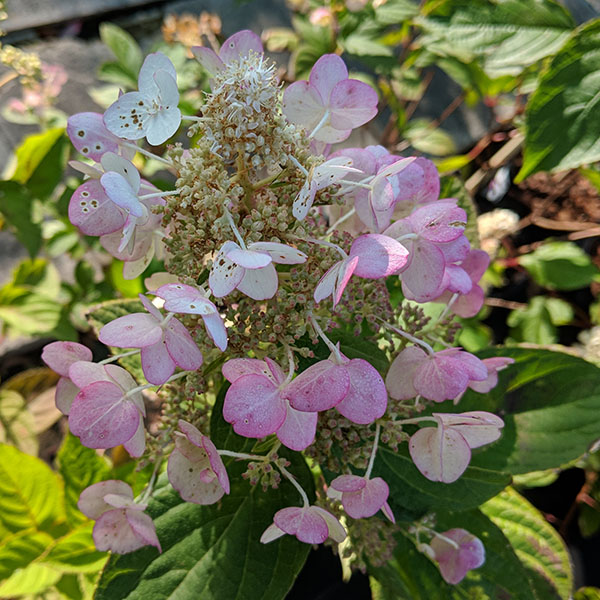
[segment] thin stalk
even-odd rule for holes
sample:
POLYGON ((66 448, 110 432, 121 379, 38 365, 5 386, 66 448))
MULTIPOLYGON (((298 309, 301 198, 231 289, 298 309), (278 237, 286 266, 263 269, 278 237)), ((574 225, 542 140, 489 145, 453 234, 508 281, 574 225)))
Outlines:
POLYGON ((340 365, 343 361, 340 352, 336 346, 331 342, 322 329, 318 323, 313 313, 309 312, 307 315, 308 320, 310 321, 314 329, 319 336, 327 346, 329 350, 333 353, 340 365))
POLYGON ((125 357, 140 353, 140 349, 136 349, 134 350, 112 356, 99 362, 98 364, 102 365, 111 363, 125 357))
POLYGON ((425 349, 430 355, 434 354, 433 348, 426 342, 398 328, 393 326, 382 319, 378 317, 376 317, 384 326, 391 330, 395 332, 406 339, 407 339, 415 344, 419 345, 425 349))
POLYGON ((316 133, 324 126, 328 119, 330 115, 330 111, 326 111, 323 116, 319 122, 308 137, 309 140, 313 138, 316 133))
POLYGON ((365 479, 369 479, 373 468, 376 455, 378 449, 378 445, 381 427, 379 423, 377 423, 375 433, 375 437, 373 446, 367 469, 364 475, 365 479))
POLYGON ((173 167, 173 162, 169 159, 156 155, 149 151, 130 142, 121 142, 121 145, 135 150, 141 154, 147 157, 164 163, 172 167, 173 167))
POLYGON ((346 213, 342 216, 330 226, 326 232, 326 235, 330 235, 336 228, 356 213, 356 209, 352 208, 351 210, 346 213))
POLYGON ((278 464, 277 466, 285 477, 292 483, 299 493, 303 501, 304 507, 310 506, 310 503, 307 494, 291 473, 284 467, 278 464))

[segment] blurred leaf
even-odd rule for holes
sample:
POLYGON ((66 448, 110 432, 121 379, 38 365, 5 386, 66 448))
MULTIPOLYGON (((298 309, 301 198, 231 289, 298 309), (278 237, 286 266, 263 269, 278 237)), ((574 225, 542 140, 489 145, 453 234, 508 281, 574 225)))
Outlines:
POLYGON ((32 195, 42 201, 47 201, 53 194, 57 186, 63 178, 63 174, 68 158, 70 143, 62 128, 55 130, 61 133, 61 134, 48 150, 28 179, 26 185, 32 195))
POLYGON ((484 504, 481 509, 503 532, 510 542, 518 557, 528 571, 539 598, 552 599, 570 600, 573 581, 569 556, 564 543, 557 532, 544 518, 540 512, 514 490, 509 488, 484 504))
POLYGON ((578 29, 556 55, 540 76, 538 88, 529 99, 526 109, 526 133, 523 165, 515 181, 520 182, 533 173, 540 171, 558 171, 593 163, 600 159, 600 123, 595 115, 600 89, 600 56, 597 50, 600 45, 600 18, 578 29), (561 136, 557 144, 557 134, 561 136))
POLYGON ((393 56, 393 50, 376 39, 363 34, 356 33, 349 36, 341 41, 345 51, 351 54, 362 57, 366 56, 375 57, 389 57, 393 56))
POLYGON ((389 0, 383 4, 382 4, 375 9, 375 20, 384 25, 398 25, 407 20, 417 15, 419 11, 419 7, 417 3, 411 0, 389 0))
POLYGON ((600 510, 585 503, 580 503, 578 506, 578 524, 581 534, 585 539, 593 536, 600 531, 600 510))
POLYGON ((469 352, 476 352, 491 346, 493 339, 493 332, 489 327, 474 319, 471 321, 464 323, 457 340, 459 345, 469 352))
POLYGON ((446 156, 457 151, 455 145, 450 135, 438 127, 432 126, 434 122, 423 119, 413 119, 407 124, 403 132, 403 135, 415 149, 435 156, 446 156))
POLYGON ((420 40, 422 45, 437 53, 456 57, 466 63, 478 58, 489 77, 520 74, 525 68, 558 51, 575 25, 568 11, 552 0, 492 0, 488 2, 463 1, 459 0, 449 4, 452 12, 447 16, 432 16, 415 19, 417 23, 422 26, 426 33, 420 40))
POLYGON ((139 46, 133 37, 125 31, 112 23, 105 22, 101 24, 99 29, 101 40, 111 49, 119 64, 128 75, 133 79, 134 83, 137 83, 138 74, 143 62, 143 55, 139 46))
POLYGON ((42 232, 40 224, 33 221, 32 206, 33 199, 26 187, 14 181, 2 181, 0 184, 0 211, 10 226, 17 238, 27 250, 32 258, 36 256, 42 244, 42 232))
POLYGON ((92 536, 93 522, 88 521, 54 542, 42 559, 44 563, 54 567, 65 573, 96 573, 101 570, 108 557, 108 553, 96 551, 92 536))
POLYGON ((57 328, 61 319, 62 308, 61 304, 47 297, 22 287, 10 286, 0 287, 0 321, 4 321, 7 326, 16 333, 27 335, 33 335, 48 334, 57 328))
POLYGON ((530 301, 526 309, 512 310, 507 319, 507 323, 511 329, 511 337, 518 341, 544 345, 554 344, 558 340, 557 326, 569 324, 574 316, 573 310, 570 304, 563 300, 544 296, 535 296, 530 301))
POLYGON ((141 276, 131 280, 124 279, 123 274, 123 262, 114 258, 110 266, 109 273, 111 282, 115 289, 125 298, 137 298, 139 294, 145 292, 141 276))
POLYGON ((11 446, 0 444, 0 523, 9 531, 16 533, 25 529, 33 529, 41 531, 52 531, 56 526, 65 522, 66 517, 63 506, 63 492, 60 480, 42 460, 23 453, 11 446))
POLYGON ((98 70, 98 78, 103 81, 117 85, 126 90, 132 90, 137 88, 137 77, 132 76, 127 69, 117 62, 108 62, 101 64, 98 70))
POLYGON ((469 155, 455 155, 447 158, 441 159, 434 161, 438 170, 441 175, 446 175, 459 170, 469 164, 472 160, 469 155))
POLYGON ((0 597, 5 598, 11 598, 19 596, 39 594, 55 584, 61 577, 61 572, 51 567, 37 563, 32 563, 24 568, 16 570, 13 575, 3 582, 0 586, 0 597))
POLYGON ((26 260, 21 262, 13 272, 12 283, 16 286, 25 287, 33 291, 39 292, 49 297, 54 298, 60 293, 60 275, 54 265, 43 259, 38 259, 32 260, 26 260))
POLYGON ((262 34, 262 38, 265 44, 266 51, 273 52, 293 51, 297 46, 299 42, 299 37, 292 29, 280 27, 271 28, 265 29, 262 34))
POLYGON ((69 523, 76 526, 88 519, 78 510, 77 504, 80 494, 85 488, 94 483, 110 478, 110 467, 105 458, 101 456, 93 449, 84 447, 74 435, 67 433, 57 455, 58 470, 64 481, 64 496, 65 508, 69 523))
POLYGON ((14 391, 5 389, 0 389, 0 443, 10 443, 20 450, 28 454, 37 455, 38 449, 38 442, 35 430, 35 426, 33 417, 29 411, 23 396, 14 391))
POLYGON ((41 133, 28 136, 20 146, 15 151, 17 162, 16 170, 12 176, 11 180, 21 184, 26 184, 54 146, 64 134, 64 128, 54 128, 41 133))
POLYGON ((515 475, 513 478, 513 485, 517 488, 526 488, 545 487, 551 484, 558 479, 559 471, 555 469, 553 470, 535 471, 519 475, 515 475))
POLYGON ((600 275, 600 271, 592 261, 590 256, 578 246, 571 242, 554 241, 544 243, 531 253, 522 256, 518 259, 520 264, 527 270, 538 284, 549 289, 562 290, 574 290, 589 286, 600 275))
POLYGON ((576 592, 574 596, 574 600, 600 600, 600 588, 586 587, 585 588, 581 588, 576 592))
POLYGON ((15 534, 0 539, 0 581, 8 578, 18 569, 23 569, 41 555, 54 541, 53 537, 44 532, 37 531, 33 528, 20 531, 15 534))

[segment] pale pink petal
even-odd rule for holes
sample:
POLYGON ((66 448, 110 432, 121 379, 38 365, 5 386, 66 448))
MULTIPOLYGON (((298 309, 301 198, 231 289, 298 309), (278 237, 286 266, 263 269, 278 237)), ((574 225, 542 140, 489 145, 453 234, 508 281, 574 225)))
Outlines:
POLYGON ((361 489, 357 491, 351 491, 345 492, 342 496, 342 504, 347 514, 351 517, 356 519, 361 518, 367 518, 372 516, 379 511, 387 500, 389 494, 389 490, 388 486, 382 478, 378 477, 367 481, 365 486, 361 489))
POLYGON ((242 30, 237 32, 225 40, 219 51, 219 55, 222 61, 226 64, 240 59, 249 56, 250 50, 261 55, 263 52, 263 47, 259 36, 250 30, 242 30))
POLYGON ((455 201, 438 201, 440 202, 430 203, 416 209, 408 218, 417 234, 427 240, 439 243, 453 241, 463 234, 467 220, 466 212, 462 209, 456 206, 455 201))
POLYGON ((176 80, 177 74, 174 65, 167 56, 160 52, 156 52, 147 55, 140 70, 138 77, 138 87, 140 92, 152 96, 158 92, 154 76, 159 71, 164 71, 176 80))
POLYGON ((131 457, 138 458, 144 454, 146 443, 145 428, 143 419, 140 418, 138 427, 134 435, 127 441, 123 445, 131 457))
POLYGON ((121 230, 107 235, 100 236, 100 243, 105 250, 114 257, 122 261, 133 261, 142 260, 152 247, 153 239, 153 235, 142 232, 138 226, 136 226, 135 239, 133 247, 129 246, 121 249, 121 245, 123 237, 121 230))
POLYGON ((199 289, 188 285, 177 283, 169 283, 160 287, 155 291, 155 295, 165 300, 164 309, 170 312, 206 315, 212 314, 217 312, 216 306, 209 300, 205 297, 199 289))
POLYGON ((351 257, 358 256, 358 261, 354 273, 358 276, 363 278, 376 279, 388 276, 397 272, 406 265, 408 257, 408 251, 401 243, 390 237, 379 234, 369 234, 358 237, 353 243, 349 253, 351 257))
POLYGON ((167 349, 165 340, 162 339, 152 345, 146 346, 141 349, 141 362, 144 375, 149 383, 156 385, 163 385, 175 371, 176 364, 167 349))
POLYGON ((229 480, 225 466, 214 443, 207 437, 203 435, 202 440, 203 446, 209 458, 210 466, 224 490, 226 494, 230 494, 230 485, 229 480))
POLYGON ((226 394, 223 409, 223 416, 226 421, 232 424, 235 432, 246 437, 262 438, 275 432, 282 424, 286 416, 286 405, 277 388, 268 378, 258 375, 250 374, 237 379, 228 390, 226 394))
POLYGON ((149 120, 155 111, 153 104, 153 98, 138 92, 130 92, 123 95, 108 108, 104 114, 104 124, 110 132, 118 137, 130 140, 135 140, 145 138, 149 120))
POLYGON ((150 518, 137 511, 129 511, 125 509, 114 509, 103 514, 96 523, 93 530, 93 537, 96 548, 101 551, 111 551, 122 555, 131 552, 151 543, 161 549, 155 534, 153 540, 150 533, 154 527, 150 518), (132 527, 131 523, 135 523, 136 529, 144 533, 140 534, 132 527), (149 520, 149 525, 143 517, 149 520), (138 519, 139 515, 143 519, 138 519))
POLYGON ((426 352, 421 348, 417 346, 409 346, 399 353, 392 363, 386 377, 385 383, 391 397, 397 400, 404 400, 414 398, 418 393, 415 387, 414 382, 415 372, 418 367, 427 357, 426 352))
POLYGON ((321 278, 315 288, 313 296, 316 303, 319 303, 323 300, 334 294, 336 284, 342 264, 342 260, 332 266, 321 278))
POLYGON ((74 363, 73 363, 69 369, 69 377, 74 384, 80 389, 81 389, 97 381, 107 381, 112 382, 111 378, 106 369, 107 365, 103 365, 87 361, 79 361, 74 363))
POLYGON ((485 562, 485 549, 482 541, 465 530, 459 528, 443 532, 440 536, 435 536, 430 545, 435 555, 435 559, 438 563, 442 577, 449 584, 456 585, 463 579, 469 570, 480 567, 485 562), (459 548, 452 544, 444 538, 448 538, 457 544, 459 548))
POLYGON ((167 351, 176 365, 184 370, 191 371, 196 371, 202 364, 203 360, 202 353, 186 328, 179 320, 172 318, 167 324, 164 332, 167 351))
POLYGON ((246 269, 240 282, 237 286, 238 290, 255 300, 263 300, 272 298, 276 294, 278 286, 278 278, 276 270, 272 263, 262 268, 252 269, 246 269))
POLYGON ((271 380, 273 384, 277 384, 275 379, 266 362, 258 359, 244 358, 238 358, 236 359, 231 359, 224 363, 222 367, 222 371, 223 375, 230 383, 234 383, 238 379, 243 376, 252 374, 264 376, 271 380))
POLYGON ((387 502, 385 502, 381 508, 381 509, 383 513, 391 522, 395 524, 396 522, 395 517, 391 508, 387 502))
POLYGON ((147 504, 137 504, 131 499, 120 494, 114 493, 106 493, 103 498, 104 500, 110 507, 120 509, 126 508, 134 510, 142 511, 147 508, 147 504))
POLYGON ((469 377, 460 361, 454 358, 445 356, 438 352, 434 355, 429 357, 418 366, 414 376, 414 385, 417 392, 426 398, 435 402, 442 402, 449 399, 453 399, 464 392, 469 382, 469 377))
POLYGON ((55 404, 59 411, 65 415, 69 414, 72 403, 79 392, 79 388, 71 382, 71 380, 65 377, 61 377, 57 383, 55 393, 55 404))
POLYGON ((249 245, 247 249, 262 253, 266 253, 271 256, 272 262, 280 264, 300 264, 306 262, 308 256, 294 247, 284 244, 272 242, 256 242, 249 245))
POLYGON ((263 533, 259 541, 264 544, 268 543, 285 535, 285 532, 278 527, 273 522, 263 533))
POLYGON ((209 286, 214 296, 218 298, 226 296, 233 291, 243 278, 245 270, 227 258, 226 254, 239 246, 233 242, 229 241, 224 243, 213 261, 213 265, 209 277, 209 286))
POLYGON ((454 263, 462 261, 466 259, 471 249, 469 240, 463 234, 456 239, 450 242, 444 243, 435 243, 444 256, 446 263, 454 263))
POLYGON ((213 75, 218 73, 226 67, 223 62, 219 57, 212 49, 201 46, 194 46, 190 48, 196 59, 206 71, 213 75))
POLYGON ((416 467, 428 480, 451 483, 457 480, 467 468, 471 457, 471 451, 466 441, 460 433, 450 428, 446 429, 442 426, 422 428, 411 437, 409 444, 409 452, 416 467))
POLYGON ((481 309, 483 305, 485 297, 483 290, 479 285, 474 285, 468 294, 460 295, 454 302, 451 309, 454 314, 464 318, 469 318, 477 315, 481 309))
POLYGON ((122 480, 108 480, 96 483, 88 487, 81 492, 77 505, 80 511, 90 519, 97 520, 105 511, 112 510, 112 506, 105 502, 104 497, 109 494, 115 494, 121 496, 126 499, 133 500, 133 492, 130 486, 122 480))
POLYGON ((378 97, 376 91, 369 85, 360 81, 352 79, 347 79, 336 84, 331 93, 330 101, 331 115, 330 122, 333 127, 340 130, 353 129, 358 127, 370 121, 377 113, 377 109, 378 97))
POLYGON ((272 378, 278 387, 282 384, 285 378, 285 374, 279 365, 274 361, 268 357, 265 357, 265 361, 272 375, 272 378))
POLYGON ((467 273, 459 265, 446 265, 444 276, 444 288, 453 293, 466 294, 470 292, 473 286, 473 282, 467 273))
POLYGON ((311 506, 310 510, 323 518, 327 525, 328 529, 328 536, 332 538, 335 542, 340 543, 346 538, 347 534, 344 528, 336 517, 327 511, 317 506, 311 506))
POLYGON ((405 296, 418 302, 426 302, 435 299, 441 292, 446 261, 441 251, 432 243, 425 240, 417 240, 412 245, 410 266, 401 274, 402 285, 405 296))
POLYGON ((108 151, 117 152, 119 147, 119 140, 107 130, 104 124, 102 113, 84 112, 75 114, 69 117, 67 121, 67 133, 73 145, 77 151, 97 162, 99 162, 103 154, 108 151))
POLYGON ((438 199, 440 191, 440 179, 438 171, 434 163, 430 160, 420 157, 415 161, 423 171, 424 175, 424 186, 414 195, 414 201, 420 203, 425 203, 434 201, 438 199))
POLYGON ((160 311, 146 296, 142 294, 138 294, 138 298, 144 307, 159 323, 163 320, 163 316, 160 311))
POLYGON ((228 339, 227 332, 223 319, 219 313, 215 312, 216 313, 202 315, 204 324, 209 335, 217 347, 224 352, 227 348, 228 339))
POLYGON ((345 366, 350 382, 348 392, 341 402, 336 405, 336 409, 345 417, 357 424, 368 424, 384 415, 387 405, 388 396, 385 384, 379 373, 364 359, 352 359, 345 366))
POLYGON ((498 381, 498 371, 499 371, 514 363, 514 359, 506 357, 493 357, 482 360, 489 374, 485 380, 477 381, 470 381, 469 386, 470 388, 479 393, 487 393, 497 385, 498 381))
POLYGON ((168 461, 167 469, 168 479, 171 484, 178 492, 183 500, 203 505, 209 505, 215 503, 224 495, 225 491, 223 487, 216 476, 209 482, 202 481, 201 474, 206 468, 205 463, 192 461, 185 457, 180 451, 176 449, 171 454, 168 461))
POLYGON ((398 175, 394 180, 395 202, 414 202, 417 196, 424 186, 425 182, 425 174, 420 162, 422 159, 418 158, 398 175))
POLYGON ((126 220, 125 214, 107 195, 98 179, 90 179, 78 187, 73 194, 69 203, 68 214, 70 222, 86 235, 100 236, 121 230, 126 220))
POLYGON ((293 450, 299 451, 303 450, 313 443, 315 436, 318 418, 318 413, 301 412, 291 407, 288 401, 285 420, 276 433, 279 440, 287 447, 293 450))
POLYGON ((460 414, 444 413, 433 413, 433 416, 440 420, 445 427, 450 427, 461 434, 471 449, 477 448, 495 441, 500 437, 504 422, 501 418, 491 413, 483 411, 471 411, 460 414))
POLYGON ((490 261, 490 257, 485 251, 477 249, 471 249, 469 253, 462 263, 461 266, 469 275, 473 282, 477 283, 482 277, 489 265, 490 261))
POLYGON ((156 532, 154 524, 150 516, 138 510, 127 509, 126 514, 127 520, 131 528, 136 535, 138 539, 142 541, 145 545, 151 545, 156 547, 161 553, 162 551, 156 532))
POLYGON ((309 132, 313 130, 324 115, 326 110, 322 99, 317 90, 310 85, 307 81, 297 81, 289 86, 284 92, 282 108, 283 113, 290 122, 303 127, 309 132))
POLYGON ((100 381, 91 384, 80 391, 72 405, 69 416, 69 424, 71 432, 80 438, 82 445, 93 448, 113 448, 129 440, 136 432, 141 416, 134 403, 124 398, 123 392, 117 385, 104 381, 100 381))
POLYGON ((100 341, 110 346, 114 346, 122 348, 141 348, 155 344, 162 339, 162 331, 156 318, 146 313, 133 313, 114 320, 105 325, 100 331, 98 336, 100 341))
POLYGON ((330 486, 334 489, 340 492, 356 492, 362 490, 367 484, 367 480, 363 477, 355 475, 340 475, 331 482, 330 486))
POLYGON ((309 83, 319 94, 325 105, 329 104, 332 92, 338 83, 348 79, 348 70, 343 60, 337 54, 325 54, 319 58, 312 68, 309 78, 309 83))
POLYGON ((350 385, 350 378, 345 366, 336 364, 328 360, 323 360, 307 368, 285 388, 284 394, 294 409, 306 412, 316 412, 329 409, 340 403, 348 392, 350 385))
POLYGON ((327 523, 318 511, 312 510, 316 507, 290 507, 279 510, 274 516, 274 521, 275 525, 288 534, 296 536, 300 541, 311 544, 318 544, 324 542, 329 536, 329 532, 327 523))
POLYGON ((41 357, 45 364, 51 369, 63 377, 69 377, 69 369, 72 364, 79 361, 92 361, 92 353, 90 349, 78 343, 72 342, 62 342, 53 342, 44 346, 41 357))
MULTIPOLYGON (((123 391, 127 392, 136 387, 137 387, 137 383, 129 372, 125 369, 114 364, 107 364, 103 366, 110 379, 117 383, 121 387, 123 391)), ((132 400, 136 401, 137 394, 129 396, 132 400)), ((140 401, 142 398, 141 393, 140 391, 139 396, 140 401)))
POLYGON ((336 283, 335 291, 333 297, 333 304, 334 308, 338 304, 349 281, 355 270, 359 260, 358 255, 353 257, 350 257, 341 263, 336 283))
POLYGON ((269 254, 256 251, 246 250, 239 248, 234 248, 226 253, 226 257, 233 262, 242 267, 248 269, 258 269, 266 266, 270 264, 272 260, 269 254))

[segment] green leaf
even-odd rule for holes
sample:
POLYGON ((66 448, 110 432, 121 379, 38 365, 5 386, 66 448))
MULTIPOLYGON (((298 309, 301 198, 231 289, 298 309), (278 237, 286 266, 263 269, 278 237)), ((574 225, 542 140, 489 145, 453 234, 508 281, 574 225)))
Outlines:
POLYGON ((77 503, 81 492, 87 487, 97 482, 110 478, 110 467, 105 458, 99 456, 95 450, 83 446, 77 437, 68 432, 57 454, 58 470, 64 481, 64 492, 65 508, 69 523, 75 525, 87 520, 77 508, 77 503))
POLYGON ((38 447, 37 437, 35 431, 35 424, 33 416, 27 407, 26 402, 22 395, 12 390, 0 389, 0 443, 9 443, 22 451, 33 455, 37 455, 38 447))
MULTIPOLYGON (((501 439, 473 455, 471 465, 519 474, 559 467, 583 455, 598 438, 600 429, 600 369, 587 361, 567 354, 545 350, 518 348, 494 348, 478 353, 479 357, 503 356, 512 357, 516 363, 499 373, 499 384, 488 394, 484 395, 469 391, 463 396, 458 407, 458 411, 483 410, 501 414, 505 424, 501 439)), ((456 412, 457 408, 440 405, 435 408, 440 412, 456 412)))
MULTIPOLYGON (((163 551, 160 555, 153 549, 147 548, 125 556, 112 556, 103 572, 96 595, 96 600, 139 600, 151 598, 172 598, 212 600, 227 600, 234 598, 269 600, 283 599, 305 561, 310 547, 287 535, 269 544, 262 544, 258 541, 262 533, 272 521, 273 514, 282 507, 298 504, 298 492, 285 480, 277 490, 269 490, 266 494, 260 489, 252 489, 240 476, 247 466, 229 461, 228 472, 232 486, 230 495, 226 495, 217 505, 203 506, 183 502, 175 491, 167 485, 156 491, 149 505, 148 512, 154 520, 163 551)), ((311 475, 303 460, 296 454, 289 469, 306 486, 310 485, 311 475)))
POLYGON ((509 474, 493 470, 470 466, 456 482, 449 484, 427 480, 418 470, 409 455, 406 445, 401 445, 396 453, 384 447, 379 450, 374 467, 375 474, 383 477, 390 487, 390 496, 389 501, 398 519, 402 519, 405 512, 408 518, 421 515, 429 511, 442 510, 451 510, 458 511, 471 509, 497 494, 509 484, 511 479, 509 474))
POLYGON ((102 569, 108 557, 107 553, 97 551, 92 537, 93 522, 88 521, 56 541, 42 559, 43 563, 56 568, 65 573, 96 573, 102 569))
POLYGON ((42 244, 42 232, 40 224, 33 221, 32 208, 33 199, 26 187, 14 181, 2 181, 0 184, 0 212, 10 225, 12 230, 18 239, 25 247, 32 258, 36 256, 40 249, 42 244))
POLYGON ((137 89, 137 77, 133 77, 129 71, 118 62, 108 62, 101 65, 98 70, 98 77, 100 80, 115 84, 125 89, 137 89))
POLYGON ((43 553, 54 541, 53 537, 44 532, 37 531, 34 529, 25 529, 15 534, 3 538, 0 542, 0 580, 3 580, 11 576, 17 569, 21 569, 26 567, 43 553))
POLYGON ((59 525, 65 522, 66 517, 63 505, 63 492, 60 480, 43 461, 35 457, 27 455, 8 445, 0 444, 0 524, 9 531, 16 533, 26 529, 34 529, 40 531, 52 531, 59 525))
POLYGON ((58 184, 61 182, 68 158, 70 143, 63 130, 58 130, 63 132, 56 140, 43 157, 27 181, 27 187, 33 196, 44 202, 51 198, 58 184))
POLYGON ((573 242, 554 241, 545 243, 529 254, 520 257, 519 262, 531 275, 539 285, 555 290, 574 290, 589 286, 600 274, 600 270, 596 267, 587 253, 573 242))
POLYGON ((102 40, 112 51, 121 66, 128 75, 132 78, 134 82, 137 82, 138 74, 143 62, 143 57, 141 49, 133 37, 125 31, 112 23, 105 22, 100 25, 100 36, 102 40))
POLYGON ((61 319, 62 305, 58 302, 44 295, 31 291, 25 287, 9 285, 0 288, 0 321, 4 321, 7 326, 18 333, 29 335, 49 334, 57 328, 61 319))
POLYGON ((144 292, 141 275, 134 279, 128 280, 124 279, 123 274, 123 262, 114 258, 109 269, 109 276, 112 286, 125 298, 138 298, 139 294, 144 292))
POLYGON ((486 560, 482 566, 469 572, 463 581, 458 585, 450 586, 443 581, 435 564, 423 554, 417 551, 412 537, 400 532, 396 537, 398 544, 392 561, 384 567, 371 568, 370 571, 388 593, 385 599, 412 600, 497 600, 504 598, 515 600, 541 600, 535 594, 528 572, 519 561, 513 549, 501 530, 487 517, 477 510, 456 513, 437 513, 436 531, 442 532, 454 528, 463 528, 479 538, 485 544, 486 560))
POLYGON ((44 159, 64 134, 64 128, 53 128, 41 133, 28 136, 20 146, 15 151, 17 163, 16 170, 10 179, 21 184, 25 184, 29 181, 44 159))
POLYGON ((574 600, 600 600, 600 588, 584 587, 586 588, 581 588, 576 592, 574 596, 574 600))
POLYGON ((518 75, 527 67, 556 52, 566 40, 575 25, 568 11, 552 0, 492 0, 488 2, 460 0, 449 4, 453 10, 449 16, 439 17, 433 16, 416 20, 427 33, 419 40, 423 46, 443 56, 454 56, 466 63, 478 58, 488 76, 518 75))
POLYGON ((435 156, 446 156, 456 152, 455 144, 450 135, 438 127, 433 126, 432 122, 426 119, 414 119, 409 122, 403 132, 403 135, 412 146, 417 150, 435 156))
POLYGON ((526 309, 514 310, 508 316, 507 323, 511 328, 511 336, 514 340, 544 345, 555 343, 558 339, 556 327, 570 323, 574 316, 573 310, 570 304, 558 298, 552 298, 545 296, 535 296, 530 301, 526 309))
POLYGON ((555 56, 549 66, 541 75, 537 89, 529 99, 526 110, 526 136, 523 165, 516 179, 518 183, 534 172, 564 170, 600 160, 600 124, 596 116, 600 95, 600 57, 597 50, 600 45, 600 18, 578 29, 555 56))
POLYGON ((389 57, 393 56, 393 50, 379 41, 365 34, 356 33, 347 37, 343 42, 344 50, 349 53, 357 56, 380 57, 389 57))
POLYGON ((13 575, 0 585, 0 597, 5 598, 13 598, 18 596, 33 595, 43 592, 55 584, 62 577, 60 571, 39 563, 33 563, 24 568, 16 570, 13 575))
POLYGON ((509 488, 483 505, 481 509, 505 534, 520 560, 529 572, 539 597, 546 599, 557 598, 568 600, 571 596, 573 581, 569 556, 564 543, 556 531, 544 518, 542 514, 514 490, 509 488))
POLYGON ((410 0, 388 0, 387 2, 379 6, 375 10, 375 20, 384 25, 398 25, 418 14, 419 10, 418 4, 410 0))

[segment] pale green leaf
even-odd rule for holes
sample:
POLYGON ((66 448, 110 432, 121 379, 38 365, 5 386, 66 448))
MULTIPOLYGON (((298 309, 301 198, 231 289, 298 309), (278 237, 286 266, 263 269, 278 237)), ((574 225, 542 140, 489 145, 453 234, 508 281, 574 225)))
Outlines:
POLYGON ((110 48, 117 59, 119 64, 124 70, 127 75, 136 83, 139 71, 143 62, 143 56, 140 47, 131 35, 119 27, 109 22, 105 22, 100 25, 100 36, 103 42, 110 48))
POLYGON ((18 569, 6 580, 0 586, 0 598, 12 598, 21 596, 38 594, 45 591, 56 583, 60 579, 62 575, 60 571, 39 563, 33 563, 23 569, 18 569))
POLYGON ((54 542, 42 558, 43 563, 55 567, 63 572, 76 573, 96 573, 101 570, 108 557, 107 553, 97 551, 92 537, 93 522, 87 521, 74 530, 54 542))

